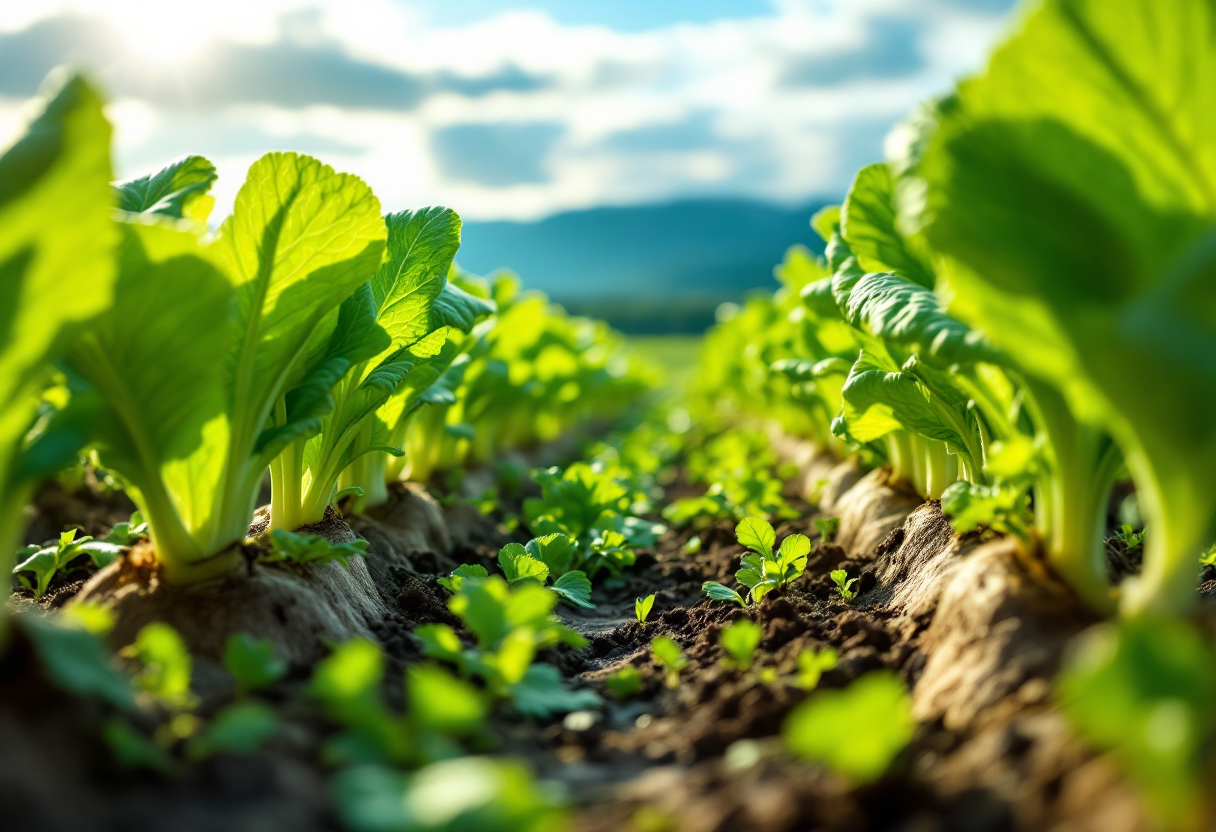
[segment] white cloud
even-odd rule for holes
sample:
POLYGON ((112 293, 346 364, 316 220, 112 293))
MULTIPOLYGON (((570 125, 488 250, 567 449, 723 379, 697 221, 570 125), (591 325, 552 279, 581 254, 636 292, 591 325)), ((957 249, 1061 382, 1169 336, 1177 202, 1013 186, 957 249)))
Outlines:
MULTIPOLYGON (((306 57, 309 52, 437 81, 415 106, 381 107, 372 99, 355 109, 331 94, 325 103, 222 102, 205 111, 171 110, 129 91, 112 104, 121 174, 130 175, 189 151, 209 154, 221 169, 220 209, 230 203, 246 166, 263 150, 297 146, 368 179, 389 209, 428 203, 450 204, 469 218, 531 218, 570 208, 666 199, 692 194, 739 194, 791 201, 838 194, 866 154, 877 154, 883 130, 927 96, 947 90, 956 77, 977 67, 1002 26, 999 17, 966 11, 957 0, 774 0, 774 15, 625 33, 601 26, 569 26, 537 11, 508 11, 460 28, 429 28, 420 12, 394 0, 217 0, 206 7, 134 0, 8 0, 0 11, 0 32, 15 36, 35 22, 71 12, 108 18, 166 72, 217 40, 268 48, 289 40, 306 57), (511 182, 509 168, 491 184, 451 176, 432 150, 437 132, 456 124, 561 124, 542 162, 546 180, 511 182), (503 78, 497 90, 473 95, 459 80, 503 78), (867 50, 883 32, 894 45, 868 57, 867 50), (644 139, 655 128, 666 128, 662 142, 648 149, 644 139), (615 140, 636 132, 628 146, 615 140)), ((0 128, 13 125, 13 108, 0 102, 0 128)))

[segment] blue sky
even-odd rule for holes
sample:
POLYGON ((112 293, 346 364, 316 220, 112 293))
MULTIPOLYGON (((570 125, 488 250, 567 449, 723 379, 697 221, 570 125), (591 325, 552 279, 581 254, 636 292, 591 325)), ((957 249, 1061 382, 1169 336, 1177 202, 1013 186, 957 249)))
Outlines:
POLYGON ((136 175, 186 153, 204 153, 220 167, 219 210, 230 202, 249 163, 269 149, 297 149, 367 178, 389 211, 422 204, 447 203, 471 219, 534 218, 569 209, 706 196, 746 196, 791 204, 840 195, 857 166, 881 157, 883 137, 919 100, 949 89, 955 79, 976 69, 1011 17, 1009 0, 431 0, 215 0, 205 5, 149 0, 6 0, 0 7, 0 132, 7 138, 19 127, 25 102, 51 67, 66 62, 89 68, 108 91, 120 175, 136 175))

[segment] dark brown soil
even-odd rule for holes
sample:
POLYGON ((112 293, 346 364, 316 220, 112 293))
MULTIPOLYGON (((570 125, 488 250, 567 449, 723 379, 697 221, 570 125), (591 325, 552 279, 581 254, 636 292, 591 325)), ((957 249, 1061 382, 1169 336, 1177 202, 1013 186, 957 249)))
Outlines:
MULTIPOLYGON (((575 805, 574 827, 578 832, 868 830, 916 832, 1130 831, 1148 829, 1126 786, 1110 768, 1074 743, 1052 702, 1051 681, 1067 641, 1093 623, 1036 559, 1022 555, 1008 542, 956 537, 935 503, 922 504, 887 486, 883 475, 804 456, 803 483, 827 480, 822 511, 843 521, 835 543, 816 542, 803 578, 751 610, 709 601, 700 589, 706 579, 730 583, 742 551, 727 521, 699 531, 703 547, 694 557, 684 553, 692 530, 670 531, 620 580, 598 582, 595 610, 560 609, 563 620, 589 637, 589 647, 547 655, 575 684, 601 688, 603 677, 629 664, 639 669, 645 684, 639 697, 619 702, 606 693, 604 711, 547 725, 496 718, 504 752, 526 756, 544 778, 564 783, 575 805), (839 666, 823 675, 820 688, 839 688, 871 670, 889 668, 908 682, 920 726, 913 742, 878 784, 855 789, 824 769, 793 760, 781 750, 780 730, 787 713, 809 695, 791 680, 800 650, 835 648, 839 666), (758 665, 746 673, 724 666, 718 635, 724 625, 746 615, 764 627, 758 665), (650 656, 650 643, 659 634, 675 639, 690 661, 674 691, 650 656), (846 603, 827 575, 839 567, 858 579, 859 598, 846 603), (647 624, 634 620, 634 598, 653 593, 658 597, 647 624)), ((19 640, 0 665, 0 807, 21 806, 3 815, 4 830, 268 830, 334 829, 318 749, 326 730, 302 693, 315 655, 301 647, 291 674, 268 694, 283 707, 286 735, 252 758, 225 757, 186 767, 176 780, 119 772, 97 738, 98 712, 53 690, 19 640)), ((453 500, 442 510, 419 488, 396 491, 392 504, 350 524, 372 541, 366 572, 384 611, 364 627, 383 644, 391 664, 385 694, 399 703, 401 673, 422 654, 412 628, 434 620, 456 625, 435 575, 454 560, 491 564, 498 546, 516 536, 453 500)), ((799 503, 800 518, 778 527, 778 537, 797 532, 814 536, 811 507, 799 503)))

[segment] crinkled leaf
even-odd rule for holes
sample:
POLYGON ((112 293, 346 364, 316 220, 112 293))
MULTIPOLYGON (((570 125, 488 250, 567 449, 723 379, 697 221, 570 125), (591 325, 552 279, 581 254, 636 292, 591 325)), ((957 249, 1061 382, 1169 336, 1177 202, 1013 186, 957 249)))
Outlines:
POLYGON ((186 218, 203 224, 207 221, 215 201, 208 193, 218 177, 214 165, 203 156, 191 155, 178 160, 155 173, 117 183, 114 187, 119 209, 134 213, 158 214, 177 219, 186 218))

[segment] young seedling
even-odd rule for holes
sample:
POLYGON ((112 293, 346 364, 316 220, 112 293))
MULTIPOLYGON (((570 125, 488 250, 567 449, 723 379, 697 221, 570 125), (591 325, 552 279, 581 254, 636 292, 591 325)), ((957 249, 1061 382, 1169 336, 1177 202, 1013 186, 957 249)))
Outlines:
POLYGON ((349 568, 349 558, 353 556, 365 557, 369 542, 362 539, 336 544, 318 534, 303 534, 283 529, 275 529, 269 534, 270 552, 262 555, 261 559, 268 563, 289 562, 301 565, 310 563, 321 564, 331 561, 337 561, 344 567, 349 568))
POLYGON ((744 672, 751 668, 755 652, 760 643, 763 633, 762 627, 749 619, 742 619, 722 628, 719 637, 719 643, 729 656, 726 664, 744 672))
MULTIPOLYGON (((783 541, 779 549, 774 549, 776 536, 772 525, 761 517, 747 517, 736 526, 737 541, 751 551, 743 556, 740 569, 735 576, 740 585, 748 587, 750 602, 757 603, 770 591, 787 586, 803 574, 811 547, 809 539, 801 534, 788 535, 783 541)), ((742 606, 747 606, 738 593, 716 582, 705 582, 702 590, 714 600, 736 601, 742 606)))
POLYGON ((894 674, 887 671, 877 671, 862 677, 843 690, 833 690, 816 693, 792 711, 782 727, 785 744, 795 755, 824 764, 854 783, 868 783, 878 779, 912 738, 916 725, 912 714, 911 699, 903 682, 894 674))
POLYGON ((652 656, 657 663, 664 667, 666 671, 665 684, 670 690, 679 687, 680 672, 688 666, 688 660, 674 640, 665 636, 659 636, 652 641, 652 656))
POLYGON ((746 608, 747 604, 741 595, 736 591, 718 582, 710 581, 703 582, 702 590, 711 600, 722 601, 728 601, 736 603, 741 607, 746 608))
POLYGON ((149 539, 148 524, 144 521, 141 513, 137 511, 130 515, 130 519, 115 524, 106 538, 106 542, 121 546, 133 546, 140 541, 149 539))
POLYGON ((573 541, 563 535, 556 534, 531 540, 526 546, 516 543, 509 543, 499 553, 499 565, 510 586, 515 587, 525 582, 531 582, 546 586, 563 600, 575 606, 586 608, 594 608, 591 598, 592 586, 588 577, 580 570, 566 570, 569 558, 573 550, 573 541))
POLYGON ((268 687, 283 677, 287 671, 287 664, 275 655, 273 644, 268 640, 257 639, 246 633, 237 633, 230 637, 226 643, 223 661, 225 667, 232 676, 237 686, 238 694, 242 696, 250 692, 268 687))
POLYGON ((12 570, 23 587, 34 593, 35 599, 41 599, 56 576, 67 569, 78 558, 87 554, 99 569, 112 562, 122 550, 120 546, 104 541, 98 541, 89 536, 76 539, 77 529, 61 533, 59 539, 48 541, 42 546, 28 546, 17 550, 18 565, 12 570), (31 582, 23 573, 33 573, 35 579, 31 582))
POLYGON ((1200 564, 1203 566, 1209 566, 1216 567, 1216 544, 1213 544, 1200 556, 1200 564))
POLYGON ((805 650, 801 651, 797 657, 797 670, 796 685, 805 690, 814 689, 818 684, 823 672, 835 668, 838 658, 836 651, 829 647, 819 651, 805 650))
POLYGON ((655 593, 645 597, 640 597, 635 600, 635 615, 639 623, 645 623, 654 604, 655 598, 655 593))
POLYGON ((853 584, 857 582, 857 578, 848 578, 847 570, 837 569, 830 572, 830 577, 835 584, 838 591, 842 599, 846 601, 850 601, 856 597, 856 592, 851 588, 853 584))
POLYGON ((692 556, 697 554, 701 551, 703 543, 701 537, 698 535, 693 535, 684 545, 683 550, 686 555, 692 556))
POLYGON ((813 519, 813 524, 820 537, 823 542, 830 542, 835 536, 839 529, 840 521, 840 517, 821 517, 813 519))
POLYGON ((1128 552, 1142 547, 1147 529, 1142 529, 1137 532, 1133 526, 1125 523, 1116 531, 1116 536, 1124 545, 1128 552))
POLYGON ((629 665, 605 677, 605 685, 618 701, 637 695, 643 690, 643 683, 641 675, 637 668, 629 665))

